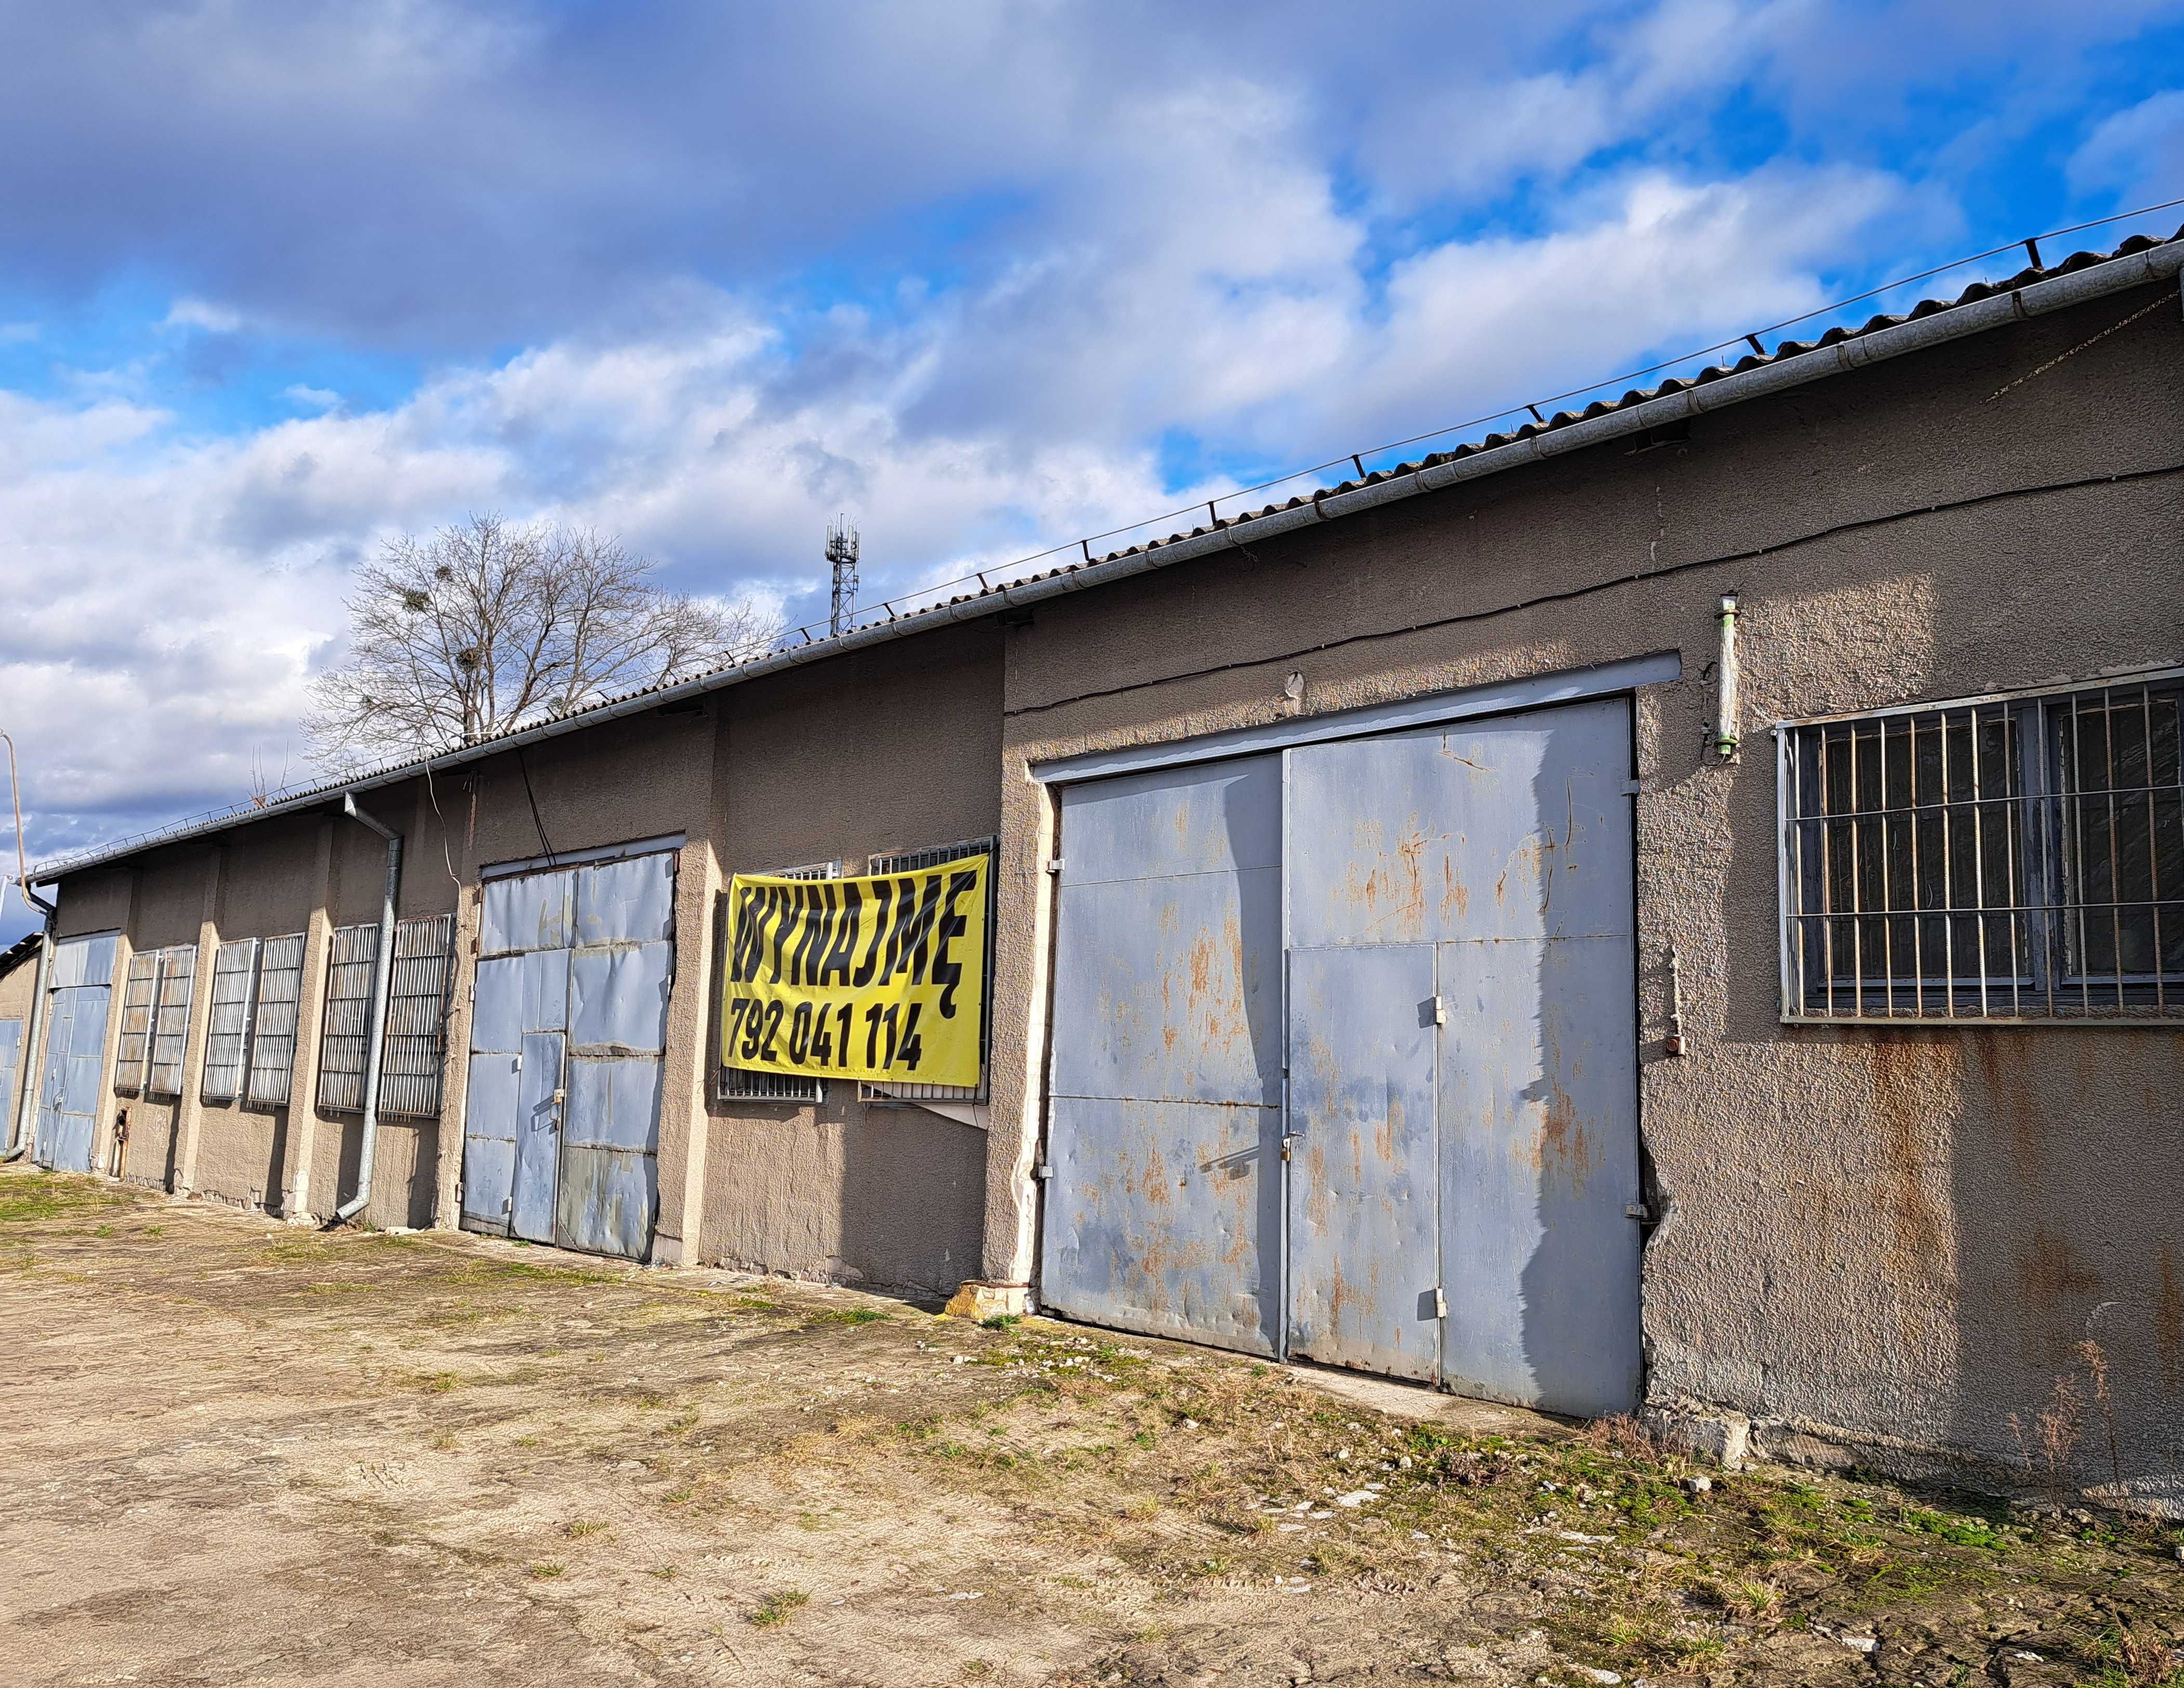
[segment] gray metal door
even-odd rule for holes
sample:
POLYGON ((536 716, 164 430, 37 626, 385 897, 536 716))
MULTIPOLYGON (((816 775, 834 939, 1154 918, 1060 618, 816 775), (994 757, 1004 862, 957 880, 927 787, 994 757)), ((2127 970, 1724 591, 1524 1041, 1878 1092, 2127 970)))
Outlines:
POLYGON ((1268 1354, 1280 1342, 1280 1159, 1279 758, 1266 756, 1066 788, 1061 794, 1063 859, 1059 891, 1049 1179, 1043 1235, 1042 1301, 1058 1312, 1096 1323, 1268 1354))
POLYGON ((1319 1343, 1312 1293, 1323 1281, 1365 1301, 1355 1334, 1301 1352, 1395 1371, 1383 1345, 1406 1316, 1422 1323, 1440 1301, 1439 1375, 1460 1391, 1585 1415, 1630 1410, 1640 1384, 1639 1234, 1627 1207, 1638 1200, 1629 706, 1613 699, 1290 751, 1288 874, 1292 954, 1293 1216, 1294 1336, 1319 1343), (1301 988, 1321 943, 1349 946, 1346 1008, 1338 1012, 1301 988), (1318 1105, 1315 1060, 1340 1077, 1347 1109, 1318 1105), (1325 1179, 1306 1150, 1332 1134, 1343 1178, 1325 1179), (1420 1241, 1419 1217, 1436 1206, 1438 1271, 1420 1241), (1412 1035, 1429 1038, 1434 1076, 1421 1086, 1412 1035), (1343 1045, 1311 1055, 1321 1012, 1343 1045), (1353 1227, 1329 1232, 1314 1216, 1314 1201, 1353 1227), (1422 1097, 1430 1097, 1433 1128, 1410 1122, 1422 1097))
POLYGON ((64 939, 56 945, 50 976, 44 1061, 41 1078, 35 1160, 51 1168, 81 1172, 90 1170, 93 1133, 103 1076, 105 1034, 117 937, 109 933, 64 939))
POLYGON ((24 1022, 21 1018, 0 1019, 0 1139, 13 1136, 18 1097, 17 1083, 21 1075, 24 1022))
POLYGON ((1057 1312, 1098 1323, 1444 1382, 1458 1390, 1580 1414, 1628 1411, 1640 1386, 1638 1170, 1629 705, 1616 698, 1063 787, 1042 1300, 1057 1312))
POLYGON ((558 1033, 526 1033, 521 1040, 516 1086, 515 1144, 508 1228, 512 1235, 535 1242, 552 1243, 554 1240, 555 1201, 562 1139, 564 1039, 558 1033))
POLYGON ((488 882, 484 889, 466 1105, 463 1211, 465 1225, 594 1252, 640 1257, 649 1249, 657 1205, 656 1156, 660 1077, 673 961, 674 855, 660 852, 488 882))

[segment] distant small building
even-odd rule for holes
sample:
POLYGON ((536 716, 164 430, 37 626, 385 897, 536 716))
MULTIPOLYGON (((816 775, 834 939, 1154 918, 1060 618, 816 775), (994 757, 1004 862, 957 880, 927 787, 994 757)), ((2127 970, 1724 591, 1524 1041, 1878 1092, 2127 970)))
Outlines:
MULTIPOLYGON (((1394 1374, 1574 1415, 1650 1410, 1714 1446, 2007 1474, 2029 1423, 2093 1340, 2111 1367, 2118 1437, 2080 1475, 2133 1504, 2184 1508, 2184 350, 2176 242, 2135 242, 1431 457, 1261 511, 348 783, 46 865, 60 907, 32 1107, 38 1160, 282 1214, 503 1233, 661 1263, 716 1262, 942 1293, 983 1279, 1068 1318, 1394 1374), (721 1053, 729 875, 902 876, 991 857, 990 961, 976 1084, 882 1084, 734 1067, 721 1053), (403 839, 383 1034, 373 1040, 387 839, 403 839), (360 1110, 377 1084, 368 1188, 360 1110)), ((0 978, 0 1028, 27 1007, 20 963, 0 978)))

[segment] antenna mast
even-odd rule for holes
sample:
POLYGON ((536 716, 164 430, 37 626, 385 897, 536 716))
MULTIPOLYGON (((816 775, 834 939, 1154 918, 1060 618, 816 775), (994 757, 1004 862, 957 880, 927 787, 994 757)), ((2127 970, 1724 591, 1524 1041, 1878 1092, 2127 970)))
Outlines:
POLYGON ((837 637, 849 629, 854 616, 859 580, 857 565, 860 552, 860 537, 857 530, 839 518, 828 528, 825 554, 833 568, 833 592, 829 634, 837 637))

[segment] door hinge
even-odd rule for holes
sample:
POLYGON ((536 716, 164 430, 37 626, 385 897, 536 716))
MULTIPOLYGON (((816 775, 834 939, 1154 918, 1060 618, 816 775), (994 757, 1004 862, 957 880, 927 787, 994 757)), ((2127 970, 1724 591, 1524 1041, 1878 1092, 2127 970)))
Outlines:
POLYGON ((1434 1292, 1436 1318, 1445 1319, 1447 1316, 1447 1306, 1444 1290, 1437 1284, 1434 1292))
POLYGON ((1052 875, 1058 875, 1062 872, 1065 858, 1058 856, 1045 860, 1042 864, 1043 871, 1052 875))
POLYGON ((1445 1026, 1447 1022, 1447 1010, 1445 997, 1436 994, 1431 1000, 1433 1023, 1436 1026, 1445 1026))
POLYGON ((1625 1212, 1627 1217, 1642 1222, 1649 1222, 1652 1217, 1650 1208, 1646 1204, 1641 1202, 1626 1205, 1625 1212))
POLYGON ((1053 1176, 1053 1167, 1045 1161, 1035 1163, 1032 1169, 1032 1175, 1034 1179, 1043 1181, 1050 1179, 1053 1176))

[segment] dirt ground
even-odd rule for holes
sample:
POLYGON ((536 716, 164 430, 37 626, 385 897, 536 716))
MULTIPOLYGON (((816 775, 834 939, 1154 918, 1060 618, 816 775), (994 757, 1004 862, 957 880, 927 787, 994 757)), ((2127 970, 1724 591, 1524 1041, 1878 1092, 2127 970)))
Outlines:
POLYGON ((580 1683, 1190 1685, 1345 1681, 2184 1684, 2184 1579, 2177 1531, 1783 1470, 1702 1474, 1618 1435, 1428 1395, 1037 1320, 983 1328, 870 1295, 733 1274, 628 1268, 463 1236, 320 1234, 109 1185, 11 1168, 0 1173, 0 1298, 6 1329, 0 1680, 26 1684, 580 1683))

